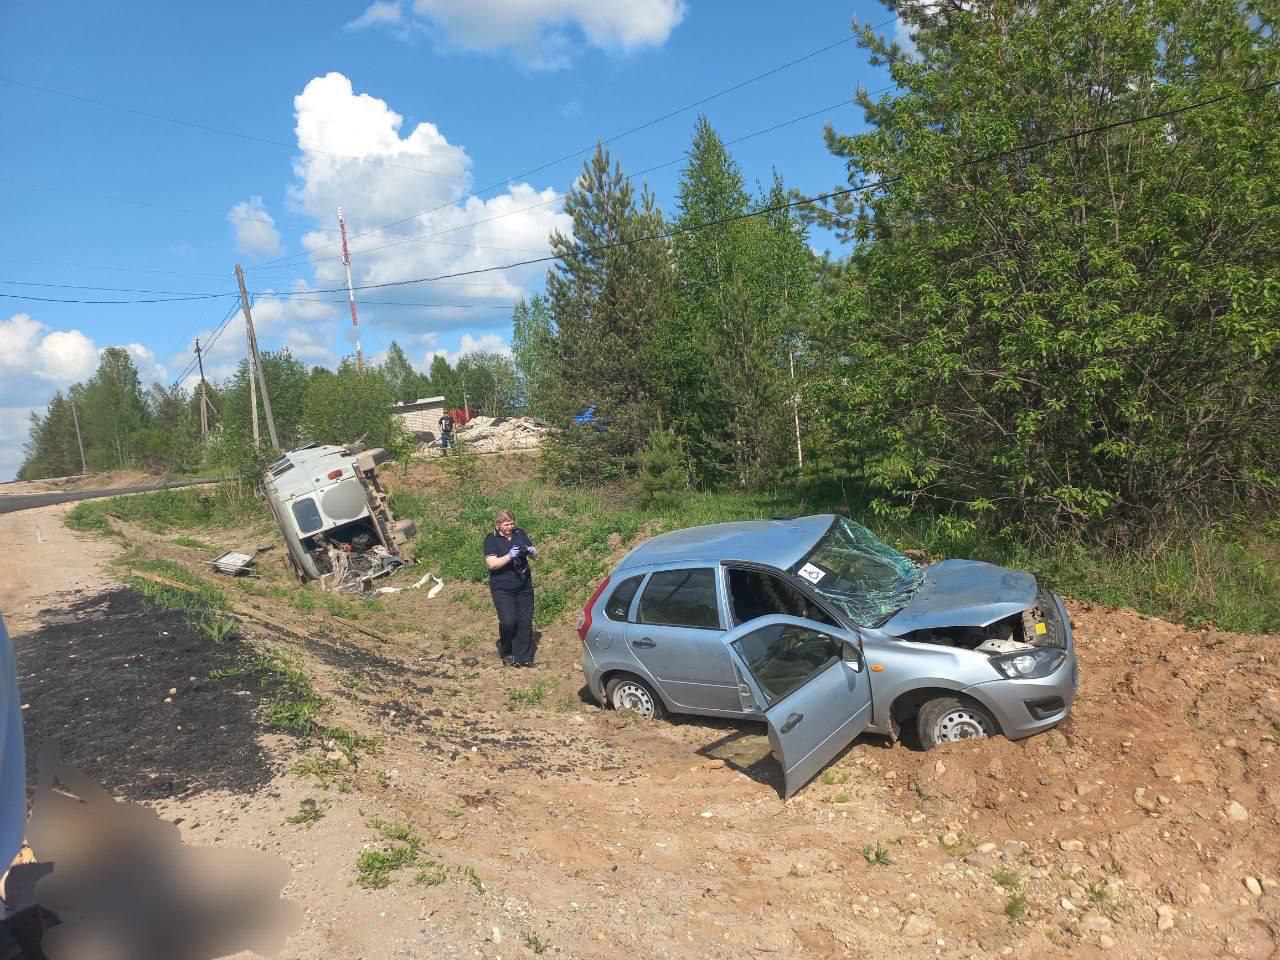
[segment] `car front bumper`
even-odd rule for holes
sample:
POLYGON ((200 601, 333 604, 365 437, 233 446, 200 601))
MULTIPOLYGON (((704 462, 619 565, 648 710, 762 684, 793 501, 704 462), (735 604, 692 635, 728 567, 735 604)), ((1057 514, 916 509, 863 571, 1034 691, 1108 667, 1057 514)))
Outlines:
POLYGON ((1069 619, 1059 597, 1055 597, 1065 629, 1065 656, 1061 665, 1050 675, 1037 679, 995 679, 969 686, 962 691, 985 705, 995 718, 1003 735, 1010 739, 1021 739, 1054 727, 1069 715, 1079 684, 1079 666, 1069 619))

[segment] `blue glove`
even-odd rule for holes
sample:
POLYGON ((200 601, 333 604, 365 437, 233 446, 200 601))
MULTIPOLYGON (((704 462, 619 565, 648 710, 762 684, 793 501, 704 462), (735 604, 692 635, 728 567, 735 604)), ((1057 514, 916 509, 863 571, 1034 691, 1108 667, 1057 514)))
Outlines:
POLYGON ((537 553, 536 547, 529 545, 527 548, 528 555, 536 557, 537 553))
POLYGON ((512 546, 508 553, 508 559, 513 560, 517 558, 520 551, 518 546, 512 546))

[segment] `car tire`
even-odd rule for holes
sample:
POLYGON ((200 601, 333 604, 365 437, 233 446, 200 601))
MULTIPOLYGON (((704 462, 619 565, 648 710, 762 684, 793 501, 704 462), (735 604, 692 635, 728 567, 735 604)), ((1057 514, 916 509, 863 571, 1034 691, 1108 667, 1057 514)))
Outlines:
POLYGON ((939 697, 926 702, 917 713, 917 729, 920 742, 925 751, 941 744, 992 737, 998 732, 997 724, 987 711, 971 701, 950 697, 939 697))
POLYGON ((610 681, 606 688, 606 702, 613 710, 629 710, 648 720, 665 718, 667 714, 665 706, 654 690, 644 681, 632 676, 623 676, 610 681))

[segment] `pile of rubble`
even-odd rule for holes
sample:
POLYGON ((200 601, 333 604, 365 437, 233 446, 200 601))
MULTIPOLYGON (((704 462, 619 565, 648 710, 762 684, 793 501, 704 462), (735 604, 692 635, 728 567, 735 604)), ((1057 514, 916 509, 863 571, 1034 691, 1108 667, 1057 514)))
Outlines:
POLYGON ((457 438, 467 450, 477 453, 490 453, 509 450, 537 448, 550 428, 545 422, 532 417, 497 417, 477 416, 456 431, 457 438))

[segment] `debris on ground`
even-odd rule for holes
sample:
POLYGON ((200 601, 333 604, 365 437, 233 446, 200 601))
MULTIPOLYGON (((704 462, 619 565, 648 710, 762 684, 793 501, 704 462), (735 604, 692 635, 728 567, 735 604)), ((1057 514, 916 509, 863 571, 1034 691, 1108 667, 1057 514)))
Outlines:
POLYGON ((210 562, 215 571, 232 576, 246 575, 255 562, 255 558, 248 554, 232 551, 228 551, 210 562))
MULTIPOLYGON (((475 453, 485 453, 538 448, 551 428, 545 421, 530 417, 500 417, 476 416, 455 431, 456 438, 464 447, 475 453)), ((435 456, 444 454, 437 444, 421 448, 422 454, 431 451, 435 456)))
POLYGON ((421 588, 430 580, 434 580, 435 584, 427 594, 427 600, 432 599, 442 591, 444 583, 440 578, 430 573, 426 573, 418 581, 407 587, 381 587, 376 592, 380 594, 393 594, 403 592, 407 590, 416 590, 421 588))

